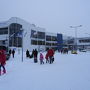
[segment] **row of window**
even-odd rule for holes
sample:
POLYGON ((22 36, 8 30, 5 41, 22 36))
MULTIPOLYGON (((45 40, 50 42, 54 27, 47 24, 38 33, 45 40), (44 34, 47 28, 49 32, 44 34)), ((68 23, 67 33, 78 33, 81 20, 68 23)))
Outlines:
POLYGON ((45 39, 45 32, 35 31, 36 30, 31 30, 31 36, 32 38, 45 39))
POLYGON ((57 43, 50 43, 46 42, 46 45, 51 46, 57 46, 57 43))
POLYGON ((80 43, 90 43, 90 39, 86 39, 84 40, 79 40, 80 43))
POLYGON ((41 41, 31 40, 31 44, 34 45, 45 45, 46 44, 48 46, 57 46, 57 43, 52 43, 46 42, 45 44, 45 41, 41 41))
MULTIPOLYGON (((32 38, 45 39, 45 32, 35 31, 36 30, 31 30, 31 36, 32 38)), ((49 41, 57 41, 57 37, 53 36, 50 36, 46 35, 46 40, 49 41)))
POLYGON ((57 41, 57 37, 53 36, 48 36, 47 34, 46 39, 48 41, 57 41))
POLYGON ((45 45, 45 41, 41 41, 31 40, 31 44, 34 45, 45 45))
POLYGON ((22 27, 22 25, 16 23, 12 23, 9 27, 10 32, 9 30, 10 35, 14 34, 15 33, 19 32, 22 27))
POLYGON ((0 35, 4 34, 8 34, 8 27, 4 27, 6 28, 0 28, 0 35))
POLYGON ((18 37, 11 37, 9 40, 9 46, 13 46, 20 47, 22 46, 22 38, 18 37))

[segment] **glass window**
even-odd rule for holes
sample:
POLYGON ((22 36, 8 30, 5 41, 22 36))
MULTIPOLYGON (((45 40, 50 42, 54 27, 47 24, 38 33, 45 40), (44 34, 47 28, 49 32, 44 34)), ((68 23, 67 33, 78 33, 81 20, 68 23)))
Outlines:
POLYGON ((57 41, 57 37, 54 36, 50 37, 52 38, 52 41, 57 41))
POLYGON ((31 44, 33 45, 37 45, 37 41, 35 40, 31 40, 31 44))
POLYGON ((38 30, 37 35, 38 39, 45 39, 45 32, 39 32, 38 30))
POLYGON ((48 46, 51 46, 51 43, 46 42, 47 47, 48 46))
POLYGON ((6 28, 0 28, 0 35, 3 34, 8 34, 8 27, 4 27, 6 28))
POLYGON ((90 39, 87 39, 83 40, 79 40, 80 43, 89 43, 90 41, 90 39))
POLYGON ((31 36, 32 38, 45 39, 45 32, 41 32, 33 30, 31 30, 31 36))
POLYGON ((38 45, 45 45, 45 41, 38 41, 38 45))
POLYGON ((22 37, 18 37, 18 40, 17 38, 17 34, 20 30, 22 27, 23 26, 17 23, 12 23, 9 27, 9 33, 10 41, 9 42, 11 46, 20 46, 21 48, 22 44, 22 37))
POLYGON ((31 37, 33 38, 37 38, 37 32, 35 30, 31 30, 31 37))
POLYGON ((51 36, 46 35, 48 36, 46 36, 46 41, 51 41, 51 36))

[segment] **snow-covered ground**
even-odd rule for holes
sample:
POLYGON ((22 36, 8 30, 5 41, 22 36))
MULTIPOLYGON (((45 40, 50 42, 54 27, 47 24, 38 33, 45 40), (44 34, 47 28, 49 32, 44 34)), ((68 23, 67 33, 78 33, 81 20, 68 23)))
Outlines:
POLYGON ((90 52, 84 53, 86 52, 81 52, 76 55, 70 54, 64 54, 64 55, 57 52, 55 54, 55 62, 52 64, 48 64, 40 65, 40 63, 33 63, 33 59, 26 59, 25 55, 24 57, 24 61, 22 63, 21 58, 21 54, 18 54, 18 52, 16 52, 15 57, 13 60, 12 56, 9 61, 8 60, 6 65, 7 73, 4 75, 0 76, 0 90, 90 90, 90 52))

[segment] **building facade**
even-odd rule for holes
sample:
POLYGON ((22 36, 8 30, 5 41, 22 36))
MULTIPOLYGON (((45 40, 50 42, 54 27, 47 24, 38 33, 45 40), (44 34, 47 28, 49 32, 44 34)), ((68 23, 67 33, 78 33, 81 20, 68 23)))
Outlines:
POLYGON ((86 50, 90 50, 90 37, 82 37, 82 38, 77 38, 77 39, 75 39, 74 37, 68 37, 67 39, 65 39, 66 41, 65 41, 65 45, 67 45, 69 49, 75 49, 77 47, 77 49, 81 50, 80 49, 86 49, 86 50), (77 40, 75 41, 75 40, 77 40), (78 41, 76 42, 76 41, 78 41))
POLYGON ((37 25, 31 24, 27 22, 22 19, 15 17, 10 18, 8 21, 2 22, 0 24, 0 45, 5 45, 9 47, 22 47, 23 44, 23 48, 25 52, 27 49, 31 51, 34 49, 41 50, 45 50, 51 47, 52 48, 56 49, 60 48, 63 41, 62 36, 61 38, 59 37, 63 35, 62 34, 58 34, 46 32, 45 28, 41 28, 36 26, 37 25))

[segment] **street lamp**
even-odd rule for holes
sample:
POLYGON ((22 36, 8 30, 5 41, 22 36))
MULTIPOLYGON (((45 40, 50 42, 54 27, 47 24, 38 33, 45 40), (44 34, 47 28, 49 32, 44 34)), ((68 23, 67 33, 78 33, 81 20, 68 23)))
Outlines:
POLYGON ((79 27, 82 27, 82 25, 78 25, 80 26, 70 26, 70 28, 74 28, 75 32, 75 43, 74 41, 75 48, 74 48, 76 51, 77 54, 77 31, 79 27))
POLYGON ((23 31, 24 31, 22 27, 20 30, 22 33, 22 63, 23 61, 23 31))

